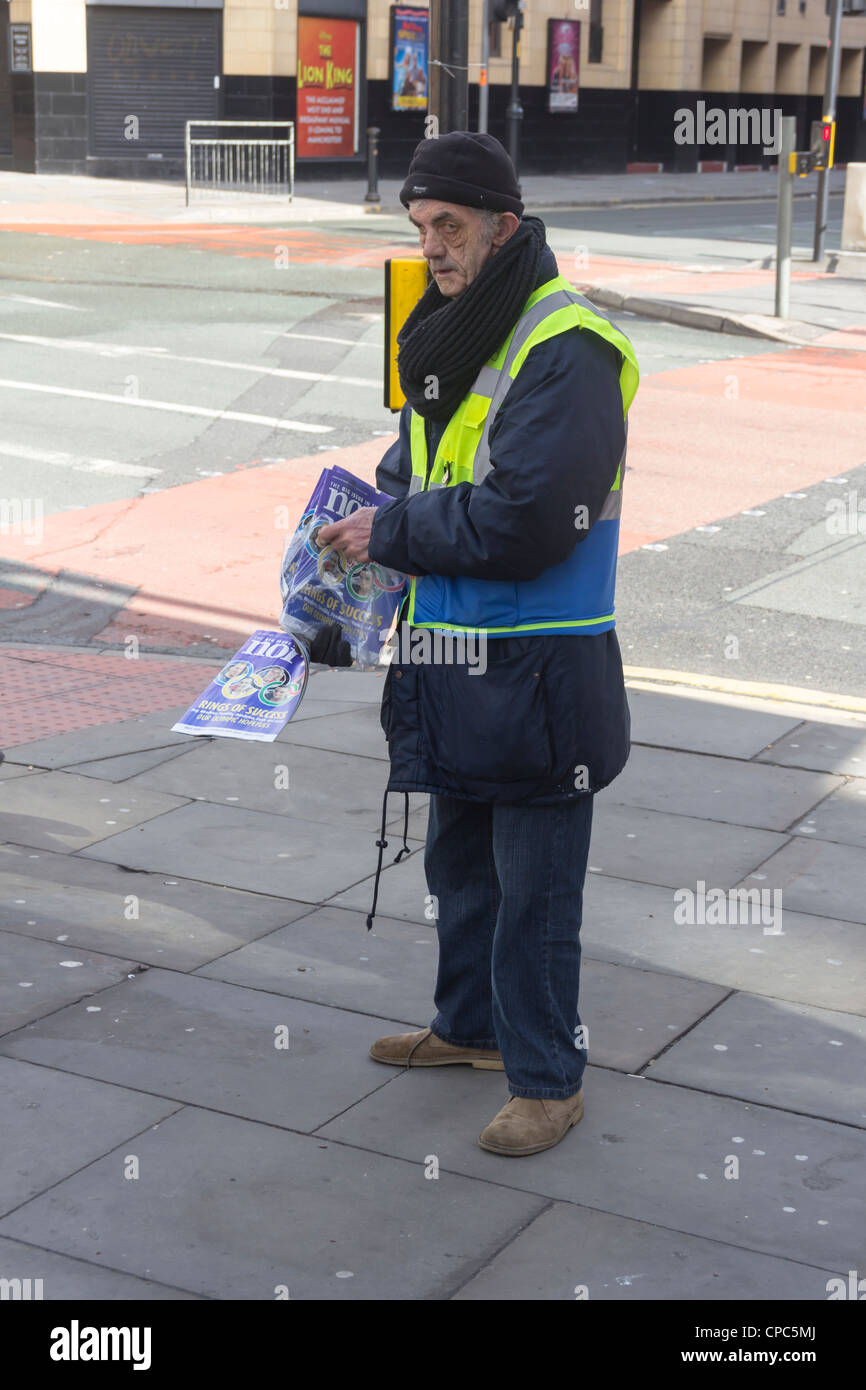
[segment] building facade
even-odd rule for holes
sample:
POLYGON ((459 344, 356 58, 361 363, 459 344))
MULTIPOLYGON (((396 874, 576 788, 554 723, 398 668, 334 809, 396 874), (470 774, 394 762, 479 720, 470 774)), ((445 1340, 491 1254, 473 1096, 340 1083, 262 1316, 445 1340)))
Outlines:
MULTIPOLYGON (((380 129, 380 172, 399 175, 426 126, 423 96, 395 111, 396 72, 410 71, 400 40, 400 12, 424 6, 396 6, 389 0, 27 0, 0 0, 0 169, 118 177, 180 179, 184 172, 184 128, 186 120, 292 120, 298 122, 298 179, 327 169, 333 176, 357 175, 366 158, 366 127, 380 129)), ((807 139, 809 121, 820 118, 827 56, 828 0, 526 0, 520 59, 522 169, 538 172, 622 171, 630 162, 660 163, 667 169, 694 169, 700 159, 766 167, 776 160, 763 139, 745 140, 754 128, 722 129, 703 118, 687 139, 677 112, 744 109, 797 116, 799 148, 807 139)), ((864 87, 865 12, 843 17, 836 160, 866 159, 864 87)), ((489 73, 489 130, 504 140, 511 75, 511 28, 493 24, 489 73)), ((480 63, 481 0, 469 0, 470 127, 477 124, 480 63)), ((866 0, 846 0, 847 5, 866 9, 866 0)))

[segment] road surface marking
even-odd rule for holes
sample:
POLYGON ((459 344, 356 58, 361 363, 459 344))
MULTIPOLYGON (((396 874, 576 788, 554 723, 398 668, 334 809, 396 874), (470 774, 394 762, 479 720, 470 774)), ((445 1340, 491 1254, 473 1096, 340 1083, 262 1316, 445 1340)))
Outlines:
POLYGON ((175 361, 204 365, 236 371, 248 371, 263 376, 267 375, 289 379, 370 387, 381 389, 381 380, 264 366, 233 361, 169 353, 165 348, 155 347, 149 348, 96 343, 82 340, 69 340, 31 335, 0 333, 0 340, 7 340, 81 352, 91 352, 103 356, 114 357, 140 355, 157 357, 161 361, 175 361))
MULTIPOLYGON (((277 336, 308 341, 319 341, 354 347, 371 348, 381 352, 382 344, 363 341, 358 341, 323 335, 297 333, 286 331, 277 336)), ((271 334, 273 329, 262 330, 271 334)))
POLYGON ((668 685, 684 685, 706 690, 761 699, 816 706, 858 714, 866 714, 866 699, 850 695, 832 693, 778 684, 743 681, 701 674, 653 668, 644 668, 624 665, 623 669, 627 680, 668 685))
POLYGON ((333 432, 331 426, 281 419, 276 417, 151 400, 121 395, 45 385, 0 378, 0 387, 4 387, 120 404, 127 406, 146 408, 223 420, 228 420, 269 426, 276 429, 314 433, 333 432))
POLYGON ((83 306, 74 305, 28 296, 11 294, 0 296, 0 298, 16 302, 41 306, 72 310, 81 312, 85 311, 83 306))
POLYGON ((112 460, 84 457, 60 451, 39 450, 25 445, 18 445, 7 442, 0 442, 0 456, 23 459, 84 472, 97 472, 136 477, 155 477, 163 471, 149 466, 133 464, 112 460))

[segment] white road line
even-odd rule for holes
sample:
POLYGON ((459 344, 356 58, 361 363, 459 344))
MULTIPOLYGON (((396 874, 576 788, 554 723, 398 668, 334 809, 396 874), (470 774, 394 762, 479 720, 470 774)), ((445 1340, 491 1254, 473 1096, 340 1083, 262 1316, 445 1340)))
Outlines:
MULTIPOLYGON (((381 352, 382 344, 363 341, 357 341, 336 337, 321 335, 298 333, 287 331, 277 335, 281 337, 311 341, 325 342, 354 347, 371 348, 381 352)), ((262 330, 271 334, 273 329, 262 330)))
POLYGON ((73 305, 63 303, 29 296, 10 294, 0 296, 0 298, 16 302, 54 308, 67 309, 80 312, 86 311, 83 306, 73 305))
POLYGON ((14 458, 66 468, 76 471, 105 473, 117 475, 139 477, 154 477, 162 473, 162 469, 112 460, 84 457, 60 451, 53 451, 37 449, 27 446, 0 441, 0 456, 14 458))
POLYGON ((70 388, 55 387, 34 383, 0 378, 0 387, 24 390, 119 404, 129 407, 147 408, 210 418, 270 426, 271 428, 317 434, 333 431, 331 426, 282 419, 275 417, 144 399, 135 397, 70 388))
POLYGON ((169 353, 163 348, 126 347, 82 340, 62 339, 32 335, 0 333, 0 339, 62 349, 95 353, 102 356, 115 357, 137 355, 153 356, 162 361, 184 362, 237 371, 248 371, 261 376, 272 376, 288 379, 381 388, 382 380, 319 373, 283 368, 278 368, 225 360, 169 353))

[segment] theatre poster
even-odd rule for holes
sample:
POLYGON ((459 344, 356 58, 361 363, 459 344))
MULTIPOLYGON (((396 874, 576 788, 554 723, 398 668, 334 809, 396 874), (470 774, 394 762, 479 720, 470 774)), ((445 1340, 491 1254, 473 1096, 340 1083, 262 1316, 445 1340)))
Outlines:
POLYGON ((360 24, 354 20, 324 18, 300 15, 298 22, 297 154, 299 158, 351 158, 359 152, 359 112, 360 24))

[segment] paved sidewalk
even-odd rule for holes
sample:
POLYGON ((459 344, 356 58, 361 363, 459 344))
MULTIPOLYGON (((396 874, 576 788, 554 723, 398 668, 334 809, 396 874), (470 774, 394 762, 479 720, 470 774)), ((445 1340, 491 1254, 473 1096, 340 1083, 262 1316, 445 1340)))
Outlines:
POLYGON ((0 1117, 7 1155, 0 1178, 0 1276, 44 1279, 44 1298, 272 1300, 279 1285, 294 1299, 568 1299, 583 1285, 592 1300, 826 1299, 826 1280, 862 1266, 866 1116, 866 942, 861 870, 866 839, 866 716, 796 704, 644 683, 630 691, 635 745, 626 772, 598 798, 585 900, 582 1013, 590 1031, 585 1120, 553 1151, 516 1161, 484 1153, 475 1140, 507 1095, 503 1075, 458 1068, 405 1072, 375 1064, 366 1053, 376 1036, 429 1023, 436 950, 423 873, 425 798, 412 797, 409 860, 394 866, 403 799, 389 801, 390 841, 374 932, 365 932, 387 755, 378 720, 381 674, 319 670, 296 717, 273 746, 171 734, 170 725, 213 670, 207 662, 10 646, 0 650, 5 677, 30 691, 32 721, 0 769, 2 1010, 0 1117), (764 918, 733 922, 729 898, 702 916, 699 887, 764 889, 764 918))
MULTIPOLYGON (((193 192, 191 205, 187 207, 184 183, 171 182, 0 172, 0 225, 27 222, 173 222, 186 220, 224 222, 300 222, 378 213, 405 215, 399 197, 402 179, 380 179, 378 204, 366 204, 367 179, 296 178, 294 202, 272 196, 246 197, 193 192)), ((776 197, 778 178, 773 171, 714 174, 687 174, 525 175, 521 182, 527 208, 588 207, 638 202, 689 202, 697 200, 776 197)), ((832 170, 830 192, 844 190, 845 170, 832 170)))
POLYGON ((831 255, 820 265, 796 254, 792 259, 789 318, 775 317, 775 256, 768 256, 758 263, 724 268, 631 260, 619 257, 593 257, 589 269, 572 271, 570 278, 599 306, 690 327, 770 339, 795 346, 866 351, 866 275, 839 274, 833 268, 839 258, 831 255))

